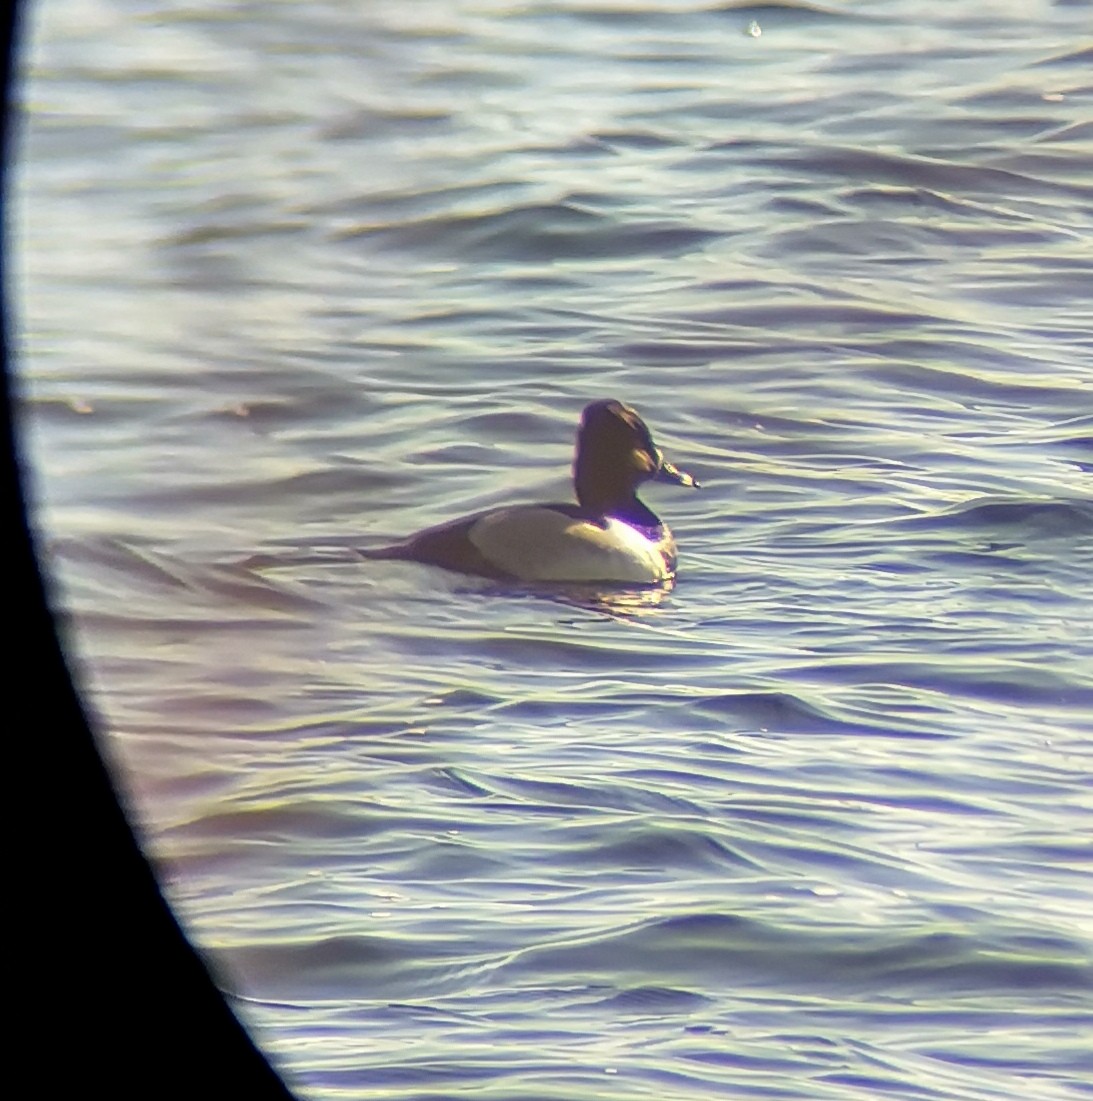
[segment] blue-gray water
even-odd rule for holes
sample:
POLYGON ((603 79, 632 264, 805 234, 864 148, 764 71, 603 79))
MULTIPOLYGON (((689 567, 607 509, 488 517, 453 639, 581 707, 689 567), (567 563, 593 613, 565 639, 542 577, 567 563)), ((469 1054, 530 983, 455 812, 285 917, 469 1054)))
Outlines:
POLYGON ((1093 1099, 1093 105, 1091 5, 1019 0, 733 5, 472 0, 151 7, 117 0, 49 0, 32 11, 25 65, 26 117, 10 227, 17 252, 26 442, 42 537, 85 688, 172 900, 255 1034, 301 1096, 317 1099, 945 1099, 1093 1099), (669 594, 520 591, 407 564, 361 562, 350 551, 483 506, 564 495, 578 410, 603 395, 636 404, 670 457, 704 481, 702 492, 650 491, 680 541, 681 579, 669 594))

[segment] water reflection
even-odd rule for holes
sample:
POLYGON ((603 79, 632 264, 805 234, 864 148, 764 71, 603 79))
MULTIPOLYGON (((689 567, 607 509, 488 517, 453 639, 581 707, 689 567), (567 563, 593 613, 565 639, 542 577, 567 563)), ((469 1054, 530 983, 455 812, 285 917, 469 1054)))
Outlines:
POLYGON ((674 578, 658 584, 641 587, 611 585, 603 583, 578 585, 573 584, 532 586, 522 583, 516 589, 516 583, 505 586, 494 583, 488 591, 497 595, 526 595, 550 600, 583 610, 600 613, 616 619, 624 620, 652 615, 664 604, 675 586, 674 578))

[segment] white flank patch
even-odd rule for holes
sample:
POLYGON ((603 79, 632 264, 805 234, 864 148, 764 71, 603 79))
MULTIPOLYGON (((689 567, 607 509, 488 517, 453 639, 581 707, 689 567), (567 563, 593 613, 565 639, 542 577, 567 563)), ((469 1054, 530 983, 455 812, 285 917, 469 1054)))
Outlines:
POLYGON ((469 531, 468 538, 487 559, 509 574, 528 581, 617 582, 652 583, 666 580, 670 575, 660 550, 639 532, 619 520, 609 519, 605 530, 587 521, 575 519, 548 508, 530 506, 499 510, 480 519, 469 531))

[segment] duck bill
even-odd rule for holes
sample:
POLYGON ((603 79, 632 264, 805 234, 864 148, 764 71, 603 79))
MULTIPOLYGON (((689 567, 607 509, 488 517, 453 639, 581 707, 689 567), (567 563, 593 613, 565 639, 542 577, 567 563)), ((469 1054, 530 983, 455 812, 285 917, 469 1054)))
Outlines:
POLYGON ((700 488, 700 483, 690 474, 680 470, 672 464, 662 459, 659 467, 654 476, 654 480, 662 482, 670 483, 692 488, 700 488))

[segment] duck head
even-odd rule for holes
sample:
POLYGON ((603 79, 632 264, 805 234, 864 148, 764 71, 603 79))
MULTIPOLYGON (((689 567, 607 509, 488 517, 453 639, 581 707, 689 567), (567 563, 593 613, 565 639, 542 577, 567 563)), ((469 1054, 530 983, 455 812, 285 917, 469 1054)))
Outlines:
POLYGON ((581 507, 597 515, 625 515, 635 507, 647 512, 636 498, 637 489, 645 482, 655 480, 695 488, 699 487, 697 480, 665 460, 640 415, 632 408, 617 400, 608 399, 592 402, 584 408, 578 433, 573 473, 576 494, 581 507))

